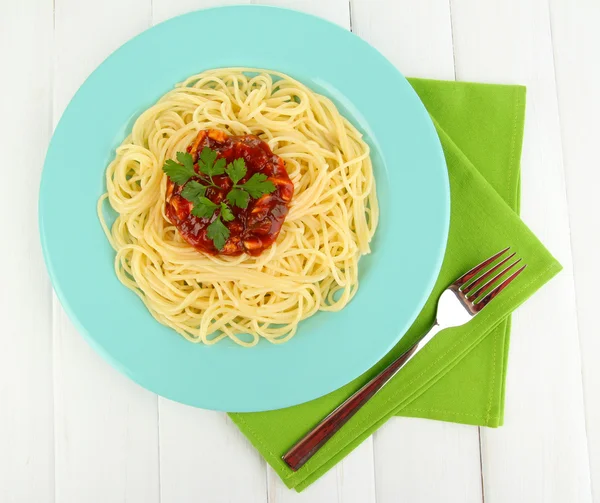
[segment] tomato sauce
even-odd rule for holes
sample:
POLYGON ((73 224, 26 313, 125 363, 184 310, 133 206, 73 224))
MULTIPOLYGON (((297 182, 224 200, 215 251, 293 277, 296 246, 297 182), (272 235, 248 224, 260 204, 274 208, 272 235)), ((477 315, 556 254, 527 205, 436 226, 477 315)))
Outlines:
MULTIPOLYGON (((250 198, 247 208, 243 209, 229 204, 235 217, 231 222, 222 221, 231 233, 222 250, 217 250, 212 241, 206 236, 207 228, 218 216, 218 211, 210 218, 200 218, 191 214, 193 204, 180 195, 184 185, 178 185, 167 179, 165 212, 168 219, 175 225, 182 236, 190 245, 205 253, 234 256, 246 253, 257 257, 276 240, 288 212, 294 189, 281 158, 273 154, 268 145, 255 135, 230 136, 220 131, 210 129, 200 131, 196 139, 187 149, 194 159, 194 169, 199 172, 197 161, 199 153, 207 146, 218 153, 217 159, 224 158, 228 163, 240 158, 244 159, 247 170, 246 174, 239 184, 244 184, 254 173, 264 173, 275 186, 276 190, 257 199, 250 198)), ((209 187, 206 192, 206 197, 217 204, 224 201, 233 184, 227 174, 213 176, 213 183, 220 188, 209 187)))

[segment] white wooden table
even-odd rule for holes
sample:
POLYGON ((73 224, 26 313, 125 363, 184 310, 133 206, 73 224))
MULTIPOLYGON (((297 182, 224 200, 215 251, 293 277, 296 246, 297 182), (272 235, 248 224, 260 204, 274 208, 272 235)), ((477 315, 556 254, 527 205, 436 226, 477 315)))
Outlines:
POLYGON ((42 503, 333 502, 354 503, 429 502, 574 503, 600 501, 600 335, 598 326, 600 223, 600 163, 596 150, 600 135, 600 0, 277 0, 268 2, 314 13, 342 25, 371 42, 408 76, 524 84, 529 88, 523 162, 523 218, 564 265, 564 271, 515 314, 510 354, 505 427, 495 430, 405 418, 395 418, 303 494, 288 490, 224 414, 190 408, 148 393, 112 369, 92 351, 74 329, 53 294, 42 259, 37 230, 37 189, 46 147, 61 113, 86 76, 116 47, 153 24, 194 9, 241 1, 193 0, 0 0, 0 221, 3 237, 0 243, 0 503, 42 503))

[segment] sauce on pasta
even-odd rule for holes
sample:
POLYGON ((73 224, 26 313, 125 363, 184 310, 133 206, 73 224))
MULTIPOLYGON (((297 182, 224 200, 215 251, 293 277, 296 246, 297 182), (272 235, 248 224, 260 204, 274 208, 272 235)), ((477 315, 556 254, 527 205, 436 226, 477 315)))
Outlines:
MULTIPOLYGON (((255 135, 229 136, 221 131, 209 129, 201 131, 191 145, 187 149, 196 163, 200 151, 206 147, 218 152, 218 158, 224 158, 228 163, 240 158, 244 159, 248 171, 240 183, 247 181, 254 173, 264 173, 275 186, 276 190, 257 199, 251 199, 246 209, 233 206, 234 220, 225 223, 230 233, 229 237, 221 250, 216 249, 212 240, 207 237, 207 227, 217 217, 205 218, 197 217, 191 214, 192 203, 180 195, 185 185, 177 185, 168 178, 165 197, 165 215, 177 228, 184 239, 198 250, 208 253, 236 256, 246 253, 253 256, 258 256, 276 240, 288 212, 288 206, 293 196, 294 188, 281 158, 273 154, 268 145, 255 135)), ((215 175, 211 181, 220 188, 209 187, 205 196, 216 204, 221 204, 232 187, 232 180, 226 175, 215 175)), ((194 169, 198 172, 197 164, 194 169)))

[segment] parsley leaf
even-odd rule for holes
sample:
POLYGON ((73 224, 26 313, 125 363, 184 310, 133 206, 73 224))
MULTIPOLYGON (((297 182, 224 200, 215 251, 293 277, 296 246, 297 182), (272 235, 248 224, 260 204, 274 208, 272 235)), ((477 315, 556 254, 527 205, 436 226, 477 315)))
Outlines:
POLYGON ((217 175, 221 175, 225 172, 226 160, 222 158, 216 161, 213 166, 211 170, 211 173, 208 173, 212 176, 217 175))
POLYGON ((255 199, 259 198, 263 195, 273 192, 275 189, 275 185, 271 181, 267 180, 268 176, 263 173, 255 173, 247 182, 239 187, 243 189, 249 193, 251 197, 255 199))
POLYGON ((229 237, 230 233, 229 229, 225 226, 221 220, 221 218, 216 218, 207 228, 207 237, 213 241, 215 248, 221 250, 224 246, 226 242, 229 237))
POLYGON ((236 184, 246 175, 247 169, 245 164, 245 160, 242 158, 239 158, 228 164, 227 168, 225 170, 231 180, 236 184))
POLYGON ((190 180, 185 186, 181 192, 181 196, 192 203, 196 202, 199 197, 205 196, 206 191, 207 187, 194 180, 190 180))
POLYGON ((187 152, 176 152, 176 157, 179 163, 180 163, 184 166, 189 170, 193 170, 194 169, 194 165, 193 158, 191 154, 187 152))
MULTIPOLYGON (((195 171, 192 164, 187 163, 182 165, 174 161, 169 159, 165 163, 163 170, 168 177, 175 183, 179 185, 185 184, 188 180, 196 175, 195 171)), ((178 157, 179 159, 179 152, 178 157)))
POLYGON ((232 211, 226 203, 222 202, 221 203, 221 217, 227 222, 231 221, 235 219, 235 217, 232 211))
POLYGON ((197 199, 193 208, 191 214, 197 217, 204 218, 211 218, 215 211, 218 207, 218 205, 214 203, 207 198, 203 196, 197 199))
POLYGON ((210 177, 223 174, 225 172, 226 160, 224 159, 220 159, 216 160, 218 153, 208 147, 204 147, 200 154, 198 163, 200 171, 210 177))
POLYGON ((227 200, 233 205, 243 209, 247 208, 250 196, 247 192, 238 188, 233 188, 227 195, 227 200))
POLYGON ((212 166, 217 157, 218 153, 208 147, 204 147, 201 152, 199 156, 199 163, 200 163, 206 166, 212 166))

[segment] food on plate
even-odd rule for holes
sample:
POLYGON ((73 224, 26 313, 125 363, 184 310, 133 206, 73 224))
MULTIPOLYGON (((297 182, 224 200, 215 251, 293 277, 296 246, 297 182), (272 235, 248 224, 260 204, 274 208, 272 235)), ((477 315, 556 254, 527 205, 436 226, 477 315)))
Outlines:
POLYGON ((287 214, 294 190, 282 159, 272 153, 267 144, 255 135, 231 136, 219 130, 202 130, 186 152, 177 152, 176 157, 179 162, 168 160, 162 170, 168 175, 165 199, 165 213, 169 221, 175 225, 184 239, 199 250, 212 254, 237 255, 244 253, 255 256, 259 255, 275 241, 287 214))
POLYGON ((157 321, 172 328, 190 341, 211 344, 226 338, 250 347, 263 338, 277 344, 289 340, 297 331, 298 323, 320 311, 338 311, 348 304, 358 289, 358 265, 361 255, 369 253, 379 214, 369 149, 359 133, 330 100, 282 73, 248 68, 225 68, 206 71, 186 79, 139 116, 106 171, 106 192, 98 201, 98 214, 110 244, 116 251, 115 268, 118 279, 137 294, 157 321), (102 205, 106 199, 116 215, 102 205))

